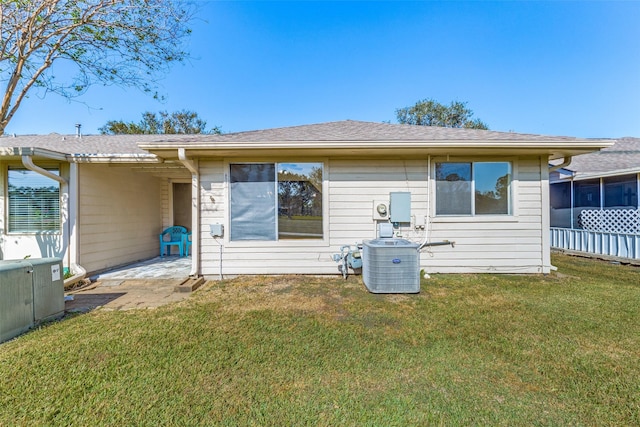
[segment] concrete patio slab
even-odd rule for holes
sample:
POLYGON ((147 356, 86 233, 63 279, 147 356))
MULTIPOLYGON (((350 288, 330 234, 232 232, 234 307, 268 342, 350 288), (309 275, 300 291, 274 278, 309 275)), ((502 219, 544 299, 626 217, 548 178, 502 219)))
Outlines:
POLYGON ((189 298, 190 294, 182 289, 188 287, 192 290, 196 289, 189 279, 189 273, 191 269, 191 257, 165 256, 132 264, 90 276, 91 285, 79 290, 66 293, 65 311, 72 312, 87 312, 98 308, 111 310, 150 309, 189 298))
POLYGON ((181 301, 192 295, 187 292, 176 292, 175 288, 185 281, 182 279, 132 279, 122 281, 118 284, 95 282, 90 288, 66 294, 65 311, 70 312, 87 312, 98 308, 109 310, 152 309, 171 303, 181 301))
POLYGON ((96 281, 132 279, 184 279, 188 277, 191 270, 192 261, 191 257, 165 256, 138 262, 90 276, 92 281, 96 281))

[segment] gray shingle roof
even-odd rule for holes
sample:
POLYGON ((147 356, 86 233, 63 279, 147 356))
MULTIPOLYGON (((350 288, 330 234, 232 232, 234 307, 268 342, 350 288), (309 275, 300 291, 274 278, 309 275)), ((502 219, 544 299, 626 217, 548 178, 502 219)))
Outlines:
POLYGON ((456 141, 477 142, 480 147, 483 142, 506 143, 511 142, 528 143, 565 143, 568 147, 575 143, 582 143, 596 141, 563 136, 551 136, 468 129, 459 129, 346 120, 342 121, 215 135, 84 135, 78 138, 74 135, 61 135, 57 134, 16 136, 6 135, 0 137, 0 147, 31 147, 49 150, 73 156, 146 155, 151 155, 139 146, 153 147, 200 146, 213 146, 217 143, 265 143, 277 141, 284 142, 316 142, 320 143, 357 142, 367 141, 372 142, 452 142, 456 141))
POLYGON ((614 146, 605 148, 598 152, 580 155, 573 157, 571 164, 565 169, 581 174, 604 173, 609 173, 617 171, 632 170, 640 170, 640 138, 627 138, 618 139, 614 146))
POLYGON ((260 142, 283 141, 428 141, 534 141, 581 141, 577 138, 561 136, 550 136, 469 129, 450 128, 408 125, 346 120, 342 121, 249 131, 203 137, 195 136, 192 142, 260 142))
POLYGON ((84 135, 79 138, 74 135, 49 134, 47 135, 22 135, 18 136, 4 135, 0 138, 0 147, 35 147, 72 155, 90 155, 139 154, 149 154, 144 150, 138 147, 138 142, 160 142, 166 140, 170 137, 172 141, 178 141, 183 138, 192 136, 184 135, 84 135))

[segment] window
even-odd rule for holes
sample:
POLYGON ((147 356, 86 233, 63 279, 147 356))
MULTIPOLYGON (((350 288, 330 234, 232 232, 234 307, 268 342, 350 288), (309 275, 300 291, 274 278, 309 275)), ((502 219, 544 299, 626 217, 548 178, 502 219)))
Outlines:
POLYGON ((230 239, 235 241, 240 240, 262 240, 271 241, 285 239, 323 239, 322 194, 322 163, 246 163, 246 164, 230 164, 230 239))
POLYGON ((443 162, 436 164, 436 215, 491 215, 500 214, 505 215, 510 214, 510 200, 511 166, 510 162, 443 162))
POLYGON ((638 207, 637 182, 636 175, 625 175, 627 176, 609 177, 603 178, 604 192, 604 207, 608 208, 621 207, 638 207))
POLYGON ((550 224, 552 227, 571 228, 571 188, 572 182, 562 182, 560 183, 555 183, 550 185, 550 203, 551 207, 550 214, 550 224))
POLYGON ((592 180, 574 181, 574 207, 595 207, 600 208, 600 179, 590 179, 592 180))
POLYGON ((550 185, 550 203, 552 208, 557 209, 567 209, 571 208, 571 182, 563 182, 561 183, 557 183, 550 185))
MULTIPOLYGON (((61 227, 60 208, 60 192, 59 183, 30 170, 14 168, 9 168, 8 173, 8 232, 25 232, 60 231, 61 227)), ((60 171, 55 169, 47 169, 58 176, 60 171)))

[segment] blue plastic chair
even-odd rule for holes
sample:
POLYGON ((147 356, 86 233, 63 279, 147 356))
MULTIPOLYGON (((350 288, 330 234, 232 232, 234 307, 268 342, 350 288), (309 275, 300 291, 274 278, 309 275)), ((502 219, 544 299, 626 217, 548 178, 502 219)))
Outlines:
POLYGON ((183 241, 184 253, 185 256, 189 256, 189 254, 192 244, 191 238, 192 234, 192 232, 188 232, 182 236, 183 241))
POLYGON ((187 233, 187 229, 182 226, 174 226, 166 229, 159 235, 160 245, 160 256, 163 257, 166 249, 167 255, 171 255, 171 246, 178 246, 180 255, 181 257, 184 256, 183 235, 184 237, 187 233))

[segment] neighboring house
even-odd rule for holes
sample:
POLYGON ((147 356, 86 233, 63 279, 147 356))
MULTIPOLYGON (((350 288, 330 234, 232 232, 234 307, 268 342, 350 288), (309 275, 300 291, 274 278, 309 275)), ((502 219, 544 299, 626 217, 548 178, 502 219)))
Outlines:
POLYGON ((599 151, 574 157, 568 165, 558 165, 550 175, 550 224, 552 228, 552 246, 562 248, 616 256, 640 259, 640 203, 638 195, 640 191, 640 138, 621 138, 612 146, 599 151))
POLYGON ((79 264, 91 273, 159 255, 158 234, 169 225, 185 225, 192 233, 192 274, 210 278, 243 274, 337 274, 337 266, 330 256, 342 246, 376 238, 379 222, 392 222, 396 235, 417 242, 455 241, 456 245, 423 249, 420 266, 427 272, 459 273, 466 272, 545 273, 550 272, 548 161, 598 150, 612 144, 606 141, 464 129, 456 129, 351 121, 327 123, 217 135, 41 136, 5 136, 0 139, 0 258, 60 256, 66 265, 79 264))

